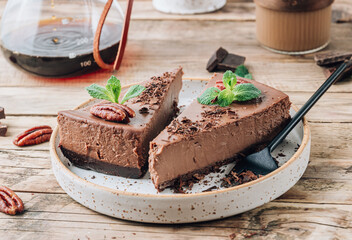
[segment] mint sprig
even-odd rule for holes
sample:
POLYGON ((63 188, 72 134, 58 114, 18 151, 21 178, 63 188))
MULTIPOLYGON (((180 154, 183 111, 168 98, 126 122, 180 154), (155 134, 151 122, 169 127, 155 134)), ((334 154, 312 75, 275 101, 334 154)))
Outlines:
POLYGON ((213 100, 219 95, 220 91, 219 89, 215 87, 211 87, 211 88, 206 89, 203 94, 199 97, 197 99, 200 104, 206 105, 210 105, 214 104, 214 102, 213 100))
POLYGON ((248 69, 243 65, 241 65, 237 67, 235 71, 235 75, 241 77, 246 78, 246 76, 250 76, 249 80, 250 79, 252 79, 250 74, 249 73, 248 69))
POLYGON ((130 87, 124 96, 121 102, 121 104, 122 104, 128 100, 130 99, 138 96, 144 91, 145 87, 140 85, 134 85, 130 87))
MULTIPOLYGON (((105 88, 99 85, 95 84, 89 85, 91 86, 86 87, 86 89, 90 95, 94 98, 106 100, 111 101, 109 102, 119 103, 119 98, 121 91, 121 85, 120 80, 115 77, 116 76, 111 76, 106 85, 105 88)), ((124 96, 121 102, 121 104, 132 98, 139 96, 145 89, 146 88, 140 85, 135 85, 129 88, 129 89, 124 96)))
POLYGON ((258 97, 261 93, 261 91, 252 84, 250 83, 245 83, 237 85, 236 85, 233 91, 234 95, 234 100, 239 101, 247 101, 258 97))
POLYGON ((219 105, 222 107, 224 107, 228 106, 233 102, 235 95, 231 90, 226 88, 219 93, 217 103, 219 105))
POLYGON ((223 76, 223 83, 226 89, 233 90, 233 86, 235 86, 237 82, 237 79, 235 74, 231 71, 226 71, 223 76))
POLYGON ((252 99, 256 98, 261 95, 261 91, 252 84, 250 83, 244 83, 236 85, 237 83, 237 79, 236 75, 239 76, 244 76, 251 79, 252 75, 249 73, 247 68, 242 65, 236 69, 235 74, 231 71, 226 71, 223 76, 223 82, 225 89, 221 91, 218 88, 214 87, 209 88, 199 97, 197 99, 200 104, 207 105, 217 104, 222 107, 228 106, 234 101, 248 101, 252 99))

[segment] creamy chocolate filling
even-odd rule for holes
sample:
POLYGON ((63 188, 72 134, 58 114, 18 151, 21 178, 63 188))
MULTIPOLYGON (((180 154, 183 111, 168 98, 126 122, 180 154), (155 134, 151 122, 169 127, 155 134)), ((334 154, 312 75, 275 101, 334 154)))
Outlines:
POLYGON ((149 147, 149 143, 171 120, 175 116, 177 109, 178 95, 182 86, 182 67, 175 70, 176 71, 165 73, 159 77, 154 77, 149 81, 144 82, 147 91, 139 96, 124 103, 136 112, 136 116, 130 119, 130 123, 122 123, 110 122, 92 115, 89 111, 90 107, 78 110, 66 111, 59 112, 58 119, 60 139, 60 145, 66 157, 72 161, 76 166, 114 175, 119 175, 123 171, 118 169, 140 169, 138 174, 133 173, 123 174, 124 176, 128 175, 135 178, 141 177, 147 164, 149 147), (111 171, 107 170, 110 166, 111 171))
MULTIPOLYGON (((254 81, 249 81, 262 91, 262 95, 260 101, 252 101, 241 103, 234 103, 226 108, 221 108, 217 106, 200 105, 196 100, 163 131, 152 141, 151 145, 149 163, 149 169, 151 176, 156 188, 160 189, 164 188, 175 179, 180 178, 186 180, 184 176, 202 169, 206 169, 215 164, 224 161, 224 159, 230 159, 240 153, 249 153, 258 146, 269 142, 283 127, 290 118, 289 112, 290 102, 287 95, 279 91, 254 81)), ((216 74, 206 87, 213 87, 216 81, 222 78, 222 74, 216 74)))

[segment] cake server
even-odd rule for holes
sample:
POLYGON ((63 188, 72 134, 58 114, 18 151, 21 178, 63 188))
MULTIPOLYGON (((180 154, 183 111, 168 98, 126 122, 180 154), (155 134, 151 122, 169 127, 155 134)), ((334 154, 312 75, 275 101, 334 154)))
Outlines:
POLYGON ((305 115, 314 105, 320 98, 330 87, 334 83, 338 80, 346 73, 352 70, 352 58, 351 58, 340 65, 336 70, 321 86, 302 107, 294 116, 285 128, 262 150, 258 152, 251 154, 247 156, 242 160, 238 162, 230 172, 233 171, 239 174, 240 173, 246 170, 249 170, 256 174, 265 175, 273 171, 279 167, 276 162, 271 155, 271 153, 286 137, 295 127, 302 119, 305 115))

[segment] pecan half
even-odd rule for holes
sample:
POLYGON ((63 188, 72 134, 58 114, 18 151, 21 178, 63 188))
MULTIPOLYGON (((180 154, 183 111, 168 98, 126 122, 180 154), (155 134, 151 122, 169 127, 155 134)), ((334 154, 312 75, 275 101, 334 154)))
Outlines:
POLYGON ((49 141, 52 133, 52 128, 49 126, 43 125, 45 126, 39 126, 31 128, 20 134, 13 140, 13 144, 20 147, 25 146, 34 145, 49 141))
POLYGON ((24 206, 22 200, 10 189, 4 186, 0 186, 0 212, 2 212, 6 214, 13 215, 23 212, 24 208, 24 206))
POLYGON ((108 102, 110 103, 102 102, 104 103, 100 103, 93 105, 90 109, 90 113, 93 115, 108 121, 121 122, 127 123, 129 122, 129 118, 133 118, 135 116, 135 112, 130 108, 124 105, 108 102))

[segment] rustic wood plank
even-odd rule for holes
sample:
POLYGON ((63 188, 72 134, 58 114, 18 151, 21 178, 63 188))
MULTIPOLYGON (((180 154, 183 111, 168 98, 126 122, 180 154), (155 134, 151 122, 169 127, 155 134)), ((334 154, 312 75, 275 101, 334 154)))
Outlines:
POLYGON ((166 236, 171 239, 198 239, 202 237, 208 239, 228 239, 229 235, 236 234, 238 240, 252 234, 270 239, 288 239, 297 236, 301 238, 317 236, 318 231, 328 234, 328 239, 338 236, 343 237, 350 233, 352 227, 350 213, 352 206, 286 203, 273 202, 243 214, 217 221, 184 225, 168 225, 142 224, 119 220, 97 214, 75 203, 67 195, 19 193, 26 203, 26 211, 22 216, 11 217, 0 214, 0 226, 6 224, 6 228, 0 227, 0 232, 10 233, 14 231, 23 233, 27 237, 43 232, 45 237, 48 232, 53 233, 55 237, 63 239, 70 234, 74 234, 75 239, 79 238, 96 239, 107 233, 107 239, 112 239, 113 236, 121 237, 125 236, 129 239, 161 238, 166 236), (52 202, 59 202, 53 205, 52 202))
MULTIPOLYGON (((255 4, 250 0, 229 0, 224 8, 212 13, 189 15, 165 14, 154 9, 151 0, 139 0, 134 2, 132 16, 132 20, 175 20, 173 21, 182 20, 192 20, 203 21, 207 20, 218 21, 255 21, 255 4)), ((349 0, 336 0, 333 5, 333 11, 337 11, 341 10, 347 13, 352 13, 352 8, 349 0)), ((7 0, 0 0, 0 17, 2 16, 7 0)), ((121 5, 125 10, 127 1, 123 0, 119 1, 121 5)))
POLYGON ((12 143, 13 139, 19 134, 30 128, 35 127, 33 126, 48 125, 54 128, 57 124, 56 117, 13 117, 9 116, 0 122, 7 125, 8 129, 7 133, 5 137, 0 137, 0 150, 18 150, 20 155, 22 151, 33 150, 37 150, 48 151, 49 147, 49 143, 45 143, 32 146, 24 147, 21 148, 16 146, 12 143))
MULTIPOLYGON (((8 115, 23 115, 56 116, 58 111, 63 110, 72 109, 90 98, 87 92, 82 87, 72 87, 68 88, 62 87, 43 87, 35 88, 13 87, 2 87, 0 90, 0 101, 3 107, 5 108, 8 115)), ((320 100, 307 116, 310 121, 341 122, 351 122, 352 116, 352 98, 350 97, 351 93, 333 93, 327 92, 320 100)), ((308 100, 312 93, 306 92, 290 92, 286 91, 294 104, 300 107, 308 100)))
MULTIPOLYGON (((302 179, 290 190, 277 201, 294 202, 314 202, 329 203, 352 204, 352 172, 351 168, 352 144, 352 135, 346 134, 352 127, 352 123, 311 123, 312 135, 312 141, 311 158, 310 163, 302 179), (330 142, 325 140, 330 138, 330 142)), ((64 193, 57 183, 50 169, 51 167, 47 143, 35 146, 24 148, 19 148, 10 143, 13 136, 13 132, 10 126, 10 131, 8 137, 0 138, 0 182, 18 191, 39 192, 64 193), (45 186, 40 183, 46 182, 45 186)), ((54 126, 56 121, 55 117, 10 117, 6 120, 13 124, 14 128, 20 132, 31 126, 49 123, 54 126)))
MULTIPOLYGON (((254 23, 220 22, 207 21, 197 22, 180 21, 175 25, 173 21, 163 21, 158 24, 158 28, 155 28, 154 21, 132 22, 129 43, 122 66, 117 75, 125 84, 143 80, 161 72, 169 70, 180 65, 184 67, 186 77, 202 77, 209 78, 212 74, 205 70, 206 61, 219 46, 224 46, 228 51, 247 56, 246 63, 254 77, 258 80, 285 91, 315 91, 325 78, 322 69, 314 64, 313 55, 297 56, 295 57, 272 53, 259 46, 255 38, 255 28, 254 23), (176 28, 169 33, 169 28, 176 28), (233 30, 237 34, 232 34, 233 30)), ((72 79, 49 79, 33 76, 18 70, 6 62, 4 58, 0 56, 0 86, 82 86, 86 86, 94 82, 103 83, 112 73, 108 71, 100 71, 72 79)), ((329 49, 341 49, 352 50, 352 47, 346 39, 351 39, 352 29, 349 24, 341 24, 333 27, 333 38, 329 49)), ((352 92, 352 87, 351 81, 346 81, 330 88, 334 92, 352 92)))
MULTIPOLYGON (((81 206, 64 193, 57 183, 52 173, 47 143, 25 148, 18 148, 11 143, 13 136, 34 125, 48 124, 55 127, 56 121, 55 116, 58 110, 72 108, 89 98, 82 88, 92 83, 105 83, 111 72, 101 71, 73 79, 46 79, 32 76, 17 70, 5 61, 0 53, 0 105, 5 105, 9 117, 2 121, 9 126, 8 136, 0 139, 0 183, 7 185, 18 191, 26 206, 26 212, 22 215, 11 217, 0 213, 0 239, 178 239, 230 239, 230 234, 235 234, 237 239, 251 238, 256 239, 348 239, 352 231, 351 217, 352 205, 352 139, 349 133, 352 126, 351 98, 352 86, 351 80, 334 85, 309 115, 312 132, 312 150, 310 163, 303 177, 292 189, 275 201, 249 212, 226 219, 204 223, 183 225, 165 225, 143 224, 118 220, 101 215, 81 206)), ((255 40, 254 3, 248 0, 230 0, 226 7, 214 14, 184 15, 167 15, 154 10, 149 0, 137 0, 133 12, 129 43, 121 71, 116 75, 126 84, 144 80, 155 74, 179 65, 185 66, 185 77, 199 77, 206 78, 212 75, 205 70, 205 63, 216 48, 222 46, 232 52, 247 56, 246 64, 256 79, 288 93, 295 104, 301 106, 325 79, 320 68, 314 64, 313 55, 293 57, 271 53, 261 48, 255 40)), ((328 49, 342 49, 351 50, 352 31, 351 24, 332 24, 332 42, 328 49)), ((350 0, 336 0, 333 6, 334 10, 352 13, 352 5, 350 0)), ((0 0, 0 15, 1 17, 6 0, 0 0)))
MULTIPOLYGON (((310 122, 309 124, 311 129, 312 139, 311 157, 320 160, 317 162, 323 161, 327 162, 337 160, 337 162, 342 161, 338 164, 344 164, 343 161, 351 159, 352 153, 352 137, 349 133, 352 127, 352 123, 318 123, 310 122)), ((55 128, 56 124, 56 117, 27 117, 25 116, 21 117, 15 116, 17 117, 10 117, 1 121, 9 126, 7 137, 0 137, 0 150, 5 151, 9 151, 8 155, 15 154, 25 157, 26 155, 21 152, 26 152, 27 156, 32 155, 31 151, 48 151, 49 145, 45 143, 37 145, 20 148, 12 144, 12 139, 18 134, 31 127, 41 125, 49 125, 55 128), (14 150, 20 151, 17 154, 14 150)), ((3 162, 8 158, 6 154, 1 158, 3 162)), ((327 166, 324 171, 328 171, 329 166, 331 165, 323 163, 327 166)), ((338 174, 331 170, 331 174, 338 174)), ((14 165, 20 164, 18 162, 14 165)), ((13 160, 15 157, 11 157, 13 160)))

